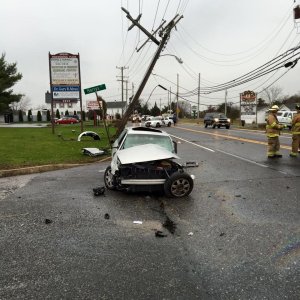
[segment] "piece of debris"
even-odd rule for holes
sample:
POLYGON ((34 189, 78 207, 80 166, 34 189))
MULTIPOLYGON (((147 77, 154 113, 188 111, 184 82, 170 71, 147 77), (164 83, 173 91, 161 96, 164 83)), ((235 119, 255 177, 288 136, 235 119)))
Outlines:
POLYGON ((97 188, 93 188, 94 195, 97 196, 104 195, 105 191, 105 187, 99 187, 97 188))
POLYGON ((183 167, 187 168, 194 167, 199 167, 199 163, 195 161, 187 161, 187 163, 186 161, 184 165, 183 163, 183 167))
POLYGON ((133 221, 134 224, 140 224, 140 225, 144 223, 141 221, 133 221))
POLYGON ((220 236, 225 236, 226 235, 223 231, 222 233, 221 231, 220 236))
POLYGON ((155 232, 155 236, 158 237, 165 237, 168 236, 161 231, 157 230, 156 230, 155 232))
POLYGON ((167 216, 165 223, 163 224, 163 228, 164 227, 172 234, 174 234, 176 229, 176 224, 168 217, 167 216))
POLYGON ((107 213, 105 213, 104 218, 108 220, 109 218, 110 220, 110 215, 107 213))
POLYGON ((46 223, 44 224, 51 224, 53 221, 51 219, 47 219, 47 217, 44 222, 46 223))
POLYGON ((82 132, 78 137, 77 141, 81 141, 81 137, 86 136, 92 137, 95 140, 100 140, 100 136, 96 133, 92 131, 84 131, 86 132, 82 132))
POLYGON ((188 235, 189 236, 193 236, 193 232, 189 232, 188 235))
POLYGON ((235 197, 241 197, 240 193, 239 195, 235 195, 235 197))
POLYGON ((82 153, 89 156, 98 156, 104 154, 104 151, 97 148, 82 148, 82 153))

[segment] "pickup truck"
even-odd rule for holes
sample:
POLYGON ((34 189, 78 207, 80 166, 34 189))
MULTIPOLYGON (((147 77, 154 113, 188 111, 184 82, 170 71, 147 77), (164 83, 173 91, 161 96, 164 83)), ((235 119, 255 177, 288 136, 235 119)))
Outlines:
POLYGON ((292 125, 291 125, 293 117, 297 112, 298 111, 278 111, 277 114, 277 118, 279 123, 285 125, 287 125, 288 128, 291 129, 292 125))

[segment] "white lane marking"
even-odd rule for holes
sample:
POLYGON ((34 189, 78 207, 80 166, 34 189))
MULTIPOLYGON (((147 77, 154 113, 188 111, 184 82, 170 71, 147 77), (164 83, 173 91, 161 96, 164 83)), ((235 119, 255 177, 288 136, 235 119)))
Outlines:
POLYGON ((276 171, 286 175, 289 174, 283 171, 274 169, 267 165, 261 164, 256 162, 252 160, 247 159, 240 156, 235 155, 221 150, 215 150, 208 148, 205 147, 192 142, 186 140, 170 134, 170 136, 174 137, 187 143, 191 144, 195 146, 209 151, 215 153, 216 151, 236 158, 250 163, 265 168, 269 168, 276 171))
POLYGON ((223 153, 223 154, 231 156, 244 161, 260 166, 265 168, 269 168, 269 166, 255 162, 255 161, 244 158, 240 156, 236 155, 220 150, 215 150, 222 153, 223 153))
POLYGON ((171 135, 171 136, 176 138, 177 139, 181 140, 187 143, 191 144, 195 146, 206 150, 211 152, 215 152, 214 150, 203 146, 197 144, 186 140, 181 138, 174 135, 171 135))

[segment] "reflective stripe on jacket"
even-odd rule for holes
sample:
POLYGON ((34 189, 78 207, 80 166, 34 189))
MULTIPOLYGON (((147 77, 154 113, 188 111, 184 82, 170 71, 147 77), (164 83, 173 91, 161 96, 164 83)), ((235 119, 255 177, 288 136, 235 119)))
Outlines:
POLYGON ((292 128, 291 130, 292 134, 300 134, 300 112, 298 112, 298 113, 294 115, 292 122, 292 128))
POLYGON ((267 120, 266 131, 267 137, 271 137, 270 138, 274 137, 278 137, 280 134, 280 129, 282 129, 282 127, 279 123, 277 119, 276 114, 273 113, 269 113, 267 120))

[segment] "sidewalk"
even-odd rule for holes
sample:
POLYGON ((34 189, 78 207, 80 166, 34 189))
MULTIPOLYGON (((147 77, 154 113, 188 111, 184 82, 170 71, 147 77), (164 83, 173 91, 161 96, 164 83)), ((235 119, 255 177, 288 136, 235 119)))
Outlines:
POLYGON ((106 161, 111 159, 111 157, 110 156, 98 161, 90 163, 74 164, 60 164, 36 166, 20 168, 18 168, 7 170, 0 170, 0 178, 14 176, 31 174, 44 172, 57 170, 70 168, 82 166, 106 161))

